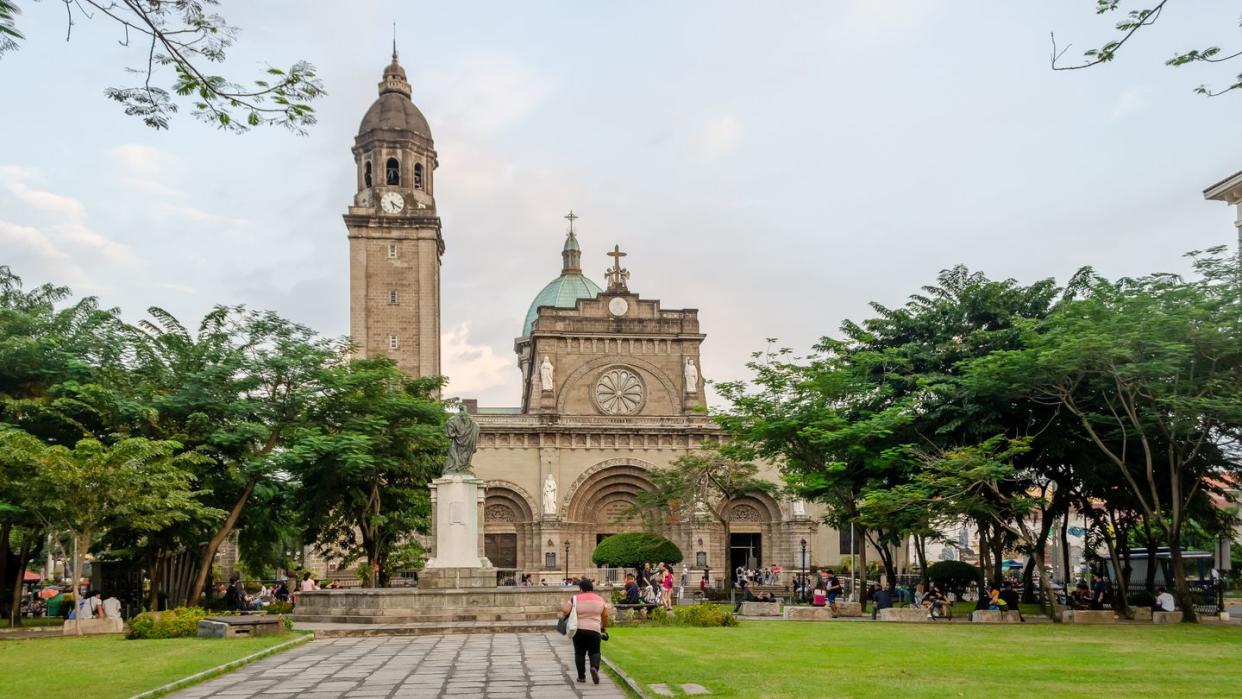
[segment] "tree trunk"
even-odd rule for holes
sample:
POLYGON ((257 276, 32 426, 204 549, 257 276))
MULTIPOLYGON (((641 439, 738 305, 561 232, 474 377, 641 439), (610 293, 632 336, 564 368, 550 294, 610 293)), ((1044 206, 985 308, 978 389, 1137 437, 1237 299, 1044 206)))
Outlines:
POLYGON ((735 596, 737 581, 734 576, 730 555, 731 551, 731 528, 730 523, 731 521, 727 516, 720 519, 723 531, 724 545, 724 563, 726 584, 730 593, 730 605, 736 605, 735 596))
POLYGON ((998 529, 992 540, 993 550, 993 581, 999 588, 1004 576, 1004 555, 1005 535, 1003 531, 998 529))
POLYGON ((915 536, 915 548, 916 554, 920 567, 920 578, 924 588, 927 589, 928 580, 927 575, 926 540, 924 536, 915 536))
POLYGON ((206 584, 216 554, 235 526, 246 503, 257 484, 257 476, 251 476, 241 494, 230 511, 224 522, 216 533, 208 542, 200 560, 196 578, 185 601, 186 606, 192 607, 196 606, 206 584))
POLYGON ((1069 588, 1071 582, 1070 555, 1068 540, 1069 508, 1062 516, 1061 526, 1059 532, 1059 541, 1061 549, 1061 561, 1063 566, 1064 584, 1065 590, 1069 588))
POLYGON ((1158 565, 1158 560, 1157 556, 1158 552, 1159 544, 1157 537, 1153 535, 1150 524, 1145 515, 1143 521, 1143 525, 1145 541, 1145 547, 1147 555, 1147 567, 1145 577, 1145 588, 1148 593, 1154 594, 1155 588, 1155 581, 1158 565))
POLYGON ((1056 600, 1051 585, 1051 576, 1046 574, 1046 555, 1044 549, 1036 549, 1034 555, 1040 575, 1040 584, 1041 596, 1047 609, 1049 616, 1054 623, 1061 623, 1062 619, 1057 608, 1056 600))
POLYGON ((13 589, 10 601, 10 626, 14 628, 20 626, 21 622, 20 608, 24 579, 31 548, 31 536, 25 536, 16 561, 13 589))
POLYGON ((74 594, 74 606, 75 634, 81 637, 81 630, 80 623, 81 619, 83 594, 80 583, 82 576, 82 562, 89 546, 89 539, 86 532, 73 532, 73 572, 71 581, 74 594))
POLYGON ((1036 564, 1036 560, 1033 550, 1031 555, 1024 567, 1021 580, 1022 584, 1022 596, 1021 601, 1027 603, 1033 603, 1035 599, 1034 594, 1034 572, 1036 564))
POLYGON ((1127 618, 1133 618, 1133 614, 1129 609, 1127 596, 1128 582, 1128 576, 1122 573, 1121 561, 1117 545, 1113 539, 1120 531, 1114 528, 1114 537, 1106 534, 1104 538, 1109 556, 1114 568, 1118 573, 1117 585, 1119 589, 1115 591, 1114 600, 1114 607, 1120 616, 1127 618))
POLYGON ((147 610, 153 612, 157 611, 158 605, 158 594, 161 584, 161 562, 163 558, 158 550, 152 554, 149 575, 150 584, 147 605, 147 610))
POLYGON ((858 588, 865 586, 865 579, 868 567, 867 542, 866 529, 861 529, 861 538, 863 545, 859 548, 856 540, 851 540, 851 548, 859 549, 858 558, 858 568, 856 580, 852 594, 852 601, 859 601, 863 598, 858 588))
POLYGON ((978 583, 980 595, 983 595, 983 589, 987 584, 987 572, 990 567, 991 548, 987 525, 982 522, 978 522, 979 546, 979 578, 978 583))
MULTIPOLYGON (((9 580, 8 573, 8 564, 10 555, 11 523, 5 521, 0 527, 0 596, 5 591, 5 581, 9 580)), ((7 612, 7 609, 0 607, 0 612, 7 612)), ((5 599, 0 597, 0 600, 5 599)))
POLYGON ((1169 543, 1171 560, 1175 581, 1177 599, 1183 611, 1183 621, 1190 623, 1195 623, 1199 621, 1188 586, 1184 569, 1180 541, 1179 523, 1174 523, 1170 528, 1169 543))

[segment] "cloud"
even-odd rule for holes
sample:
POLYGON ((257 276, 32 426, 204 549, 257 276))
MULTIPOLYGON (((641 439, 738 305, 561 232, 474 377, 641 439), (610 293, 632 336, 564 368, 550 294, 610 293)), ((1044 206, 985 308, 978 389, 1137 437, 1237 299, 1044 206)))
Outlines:
POLYGON ((447 132, 462 131, 478 136, 489 135, 525 117, 542 101, 551 90, 547 77, 538 75, 527 66, 514 58, 503 56, 479 56, 462 64, 444 82, 448 89, 442 99, 437 100, 441 116, 436 120, 447 132))
POLYGON ((176 164, 174 160, 154 147, 137 144, 124 144, 113 148, 109 151, 118 175, 117 179, 128 188, 148 194, 164 197, 182 195, 180 191, 166 183, 172 181, 176 164))
POLYGON ((20 261, 38 275, 79 286, 99 288, 87 270, 97 269, 102 265, 124 268, 132 272, 142 264, 133 249, 96 231, 84 222, 84 205, 75 198, 31 186, 30 181, 37 180, 38 172, 21 166, 0 165, 0 184, 12 198, 7 201, 0 197, 0 205, 12 220, 0 221, 0 240, 6 240, 16 251, 25 252, 26 259, 20 261))
POLYGON ((741 125, 737 119, 731 116, 725 115, 711 120, 703 128, 698 137, 698 150, 701 156, 708 158, 718 157, 732 151, 740 141, 741 131, 741 125))
POLYGON ((442 356, 442 371, 450 379, 446 391, 453 396, 473 398, 483 393, 501 388, 508 388, 517 382, 517 372, 512 359, 500 356, 490 346, 472 343, 470 336, 470 322, 463 322, 448 329, 442 338, 441 346, 442 356))
POLYGON ((80 219, 82 214, 82 205, 76 199, 46 191, 33 189, 20 179, 12 179, 6 183, 8 190, 19 200, 38 209, 62 216, 75 221, 80 219))

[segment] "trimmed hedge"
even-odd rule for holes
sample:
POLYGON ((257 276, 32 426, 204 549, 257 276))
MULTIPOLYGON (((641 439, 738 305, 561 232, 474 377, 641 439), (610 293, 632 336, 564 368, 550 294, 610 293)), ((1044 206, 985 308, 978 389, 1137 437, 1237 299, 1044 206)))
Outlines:
POLYGON ((592 560, 595 564, 626 568, 636 568, 647 562, 655 563, 662 562, 672 565, 683 561, 683 555, 679 548, 669 540, 659 535, 646 532, 631 532, 612 535, 601 541, 592 554, 592 560))
POLYGON ((978 567, 962 561, 945 560, 935 563, 928 567, 927 576, 931 581, 945 589, 959 592, 980 581, 982 573, 978 567))

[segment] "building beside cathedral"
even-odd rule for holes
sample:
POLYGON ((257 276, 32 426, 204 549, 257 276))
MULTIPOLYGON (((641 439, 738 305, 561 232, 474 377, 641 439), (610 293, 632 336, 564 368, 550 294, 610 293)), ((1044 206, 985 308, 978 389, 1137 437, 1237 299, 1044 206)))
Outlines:
MULTIPOLYGON (((604 288, 583 274, 583 252, 572 212, 560 255, 560 274, 535 295, 514 341, 522 405, 511 408, 480 408, 466 400, 482 431, 473 471, 487 483, 484 517, 486 554, 495 567, 554 580, 565 574, 597 574, 589 557, 597 542, 610 534, 642 529, 639 519, 625 515, 638 493, 652 487, 648 472, 724 438, 707 414, 700 351, 706 339, 696 310, 663 308, 652 283, 621 264, 625 253, 614 243, 604 288)), ((428 121, 411 100, 412 89, 394 51, 392 63, 384 69, 378 97, 364 115, 352 149, 357 173, 356 191, 344 219, 348 230, 351 334, 361 356, 389 356, 409 375, 440 374, 440 265, 447 248, 435 201, 435 171, 439 163, 428 121)), ((757 493, 731 502, 731 541, 711 516, 667 524, 664 533, 682 549, 689 569, 723 572, 740 566, 798 568, 804 540, 810 564, 838 566, 850 555, 851 540, 822 524, 819 506, 757 493)), ((779 483, 777 471, 768 468, 762 476, 779 483)), ((549 240, 549 263, 556 253, 549 240)))

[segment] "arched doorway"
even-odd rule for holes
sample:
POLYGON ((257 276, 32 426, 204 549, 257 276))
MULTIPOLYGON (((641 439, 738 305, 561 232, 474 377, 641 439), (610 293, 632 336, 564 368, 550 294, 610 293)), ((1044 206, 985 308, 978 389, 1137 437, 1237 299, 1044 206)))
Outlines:
POLYGON ((726 505, 729 509, 730 531, 729 541, 723 542, 731 576, 739 568, 758 569, 782 563, 785 552, 776 535, 776 527, 782 520, 778 502, 763 494, 755 493, 734 500, 726 505))
POLYGON ((571 487, 564 510, 564 518, 572 545, 570 570, 587 570, 595 567, 590 558, 598 542, 612 534, 643 530, 642 516, 629 512, 637 502, 637 493, 653 491, 653 486, 647 474, 647 467, 620 459, 598 464, 580 477, 571 487))
POLYGON ((502 481, 489 481, 486 487, 484 510, 484 546, 485 554, 495 568, 502 570, 519 570, 529 566, 533 560, 530 542, 533 536, 534 512, 529 495, 516 485, 502 481))

